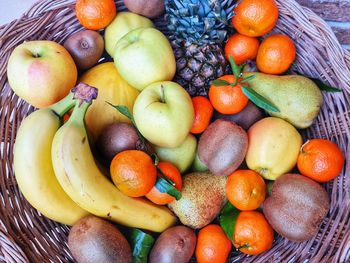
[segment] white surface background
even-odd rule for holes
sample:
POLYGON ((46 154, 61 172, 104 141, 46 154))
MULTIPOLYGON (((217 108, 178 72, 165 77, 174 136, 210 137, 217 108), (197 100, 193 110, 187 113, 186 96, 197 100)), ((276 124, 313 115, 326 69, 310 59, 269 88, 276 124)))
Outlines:
POLYGON ((39 0, 0 0, 0 25, 3 25, 21 16, 22 12, 23 13, 36 2, 39 0))

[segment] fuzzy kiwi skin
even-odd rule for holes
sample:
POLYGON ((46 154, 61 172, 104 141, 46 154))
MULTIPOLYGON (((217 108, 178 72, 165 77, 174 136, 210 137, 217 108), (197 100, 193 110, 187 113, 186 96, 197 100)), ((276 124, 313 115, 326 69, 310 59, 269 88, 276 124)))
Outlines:
POLYGON ((124 263, 132 263, 132 257, 131 248, 128 242, 118 229, 108 222, 100 218, 93 216, 88 216, 81 219, 72 227, 68 237, 68 245, 75 260, 79 263, 94 263, 98 262, 111 263, 119 262, 124 263))
POLYGON ((104 49, 104 41, 101 35, 95 31, 89 30, 85 30, 72 35, 65 41, 64 46, 68 51, 71 55, 77 66, 79 70, 83 71, 92 67, 97 64, 103 53, 104 49))
POLYGON ((308 240, 314 236, 317 232, 320 224, 326 215, 330 207, 328 194, 323 187, 309 178, 298 174, 286 174, 281 176, 274 182, 270 196, 265 201, 263 205, 263 211, 266 218, 275 231, 284 237, 292 241, 301 242, 308 240))
POLYGON ((191 229, 185 226, 176 226, 166 230, 159 236, 154 245, 150 254, 149 263, 188 263, 190 260, 195 250, 196 242, 196 236, 195 232, 191 229))
POLYGON ((154 18, 159 16, 164 13, 165 9, 164 2, 164 0, 124 0, 124 3, 127 8, 132 12, 150 18, 154 18))
POLYGON ((115 155, 122 151, 128 150, 132 150, 136 149, 136 146, 139 139, 138 135, 133 125, 126 123, 114 123, 109 125, 102 131, 97 140, 96 146, 99 152, 102 156, 104 158, 109 162, 113 159, 115 155))
POLYGON ((254 123, 260 120, 265 117, 265 115, 262 110, 258 108, 255 104, 250 101, 249 101, 247 105, 241 112, 234 114, 222 114, 216 111, 215 111, 213 116, 213 120, 221 119, 233 122, 240 126, 245 130, 247 131, 254 123))
POLYGON ((209 125, 200 138, 198 145, 198 157, 209 169, 213 174, 223 176, 228 176, 238 168, 244 160, 248 147, 248 137, 246 132, 241 127, 234 123, 229 121, 218 119, 209 125))
POLYGON ((215 176, 209 172, 195 172, 183 176, 182 198, 171 202, 168 206, 176 215, 178 217, 182 224, 194 229, 200 229, 207 225, 215 219, 220 212, 227 200, 226 197, 226 185, 227 177, 221 176, 215 176))

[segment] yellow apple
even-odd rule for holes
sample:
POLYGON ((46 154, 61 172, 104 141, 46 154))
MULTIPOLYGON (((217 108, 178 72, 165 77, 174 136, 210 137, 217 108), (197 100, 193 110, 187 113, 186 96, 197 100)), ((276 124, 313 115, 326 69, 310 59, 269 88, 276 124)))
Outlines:
POLYGON ((173 148, 180 146, 184 141, 188 135, 193 124, 194 118, 194 111, 192 102, 189 95, 181 86, 174 82, 166 81, 164 82, 156 82, 145 88, 136 99, 133 109, 134 118, 137 127, 144 137, 153 144, 160 147, 173 148))
POLYGON ((151 20, 147 18, 131 12, 119 12, 112 22, 108 25, 105 31, 105 48, 109 55, 112 56, 114 55, 114 50, 117 43, 121 38, 129 32, 135 29, 143 27, 154 27, 154 26, 151 20))
POLYGON ((128 33, 123 38, 119 40, 114 51, 114 61, 117 68, 123 78, 132 86, 140 90, 155 82, 162 81, 169 81, 173 79, 176 69, 176 62, 172 48, 168 40, 163 33, 156 29, 152 28, 139 28, 128 33))
POLYGON ((256 171, 266 179, 271 180, 275 180, 280 176, 292 170, 296 163, 300 148, 302 144, 302 138, 298 131, 289 123, 282 119, 274 117, 268 117, 256 122, 248 131, 248 136, 249 144, 246 158, 246 162, 249 168, 256 171))
POLYGON ((77 68, 71 56, 63 46, 53 41, 29 41, 21 44, 14 49, 10 56, 7 67, 7 75, 10 86, 16 94, 27 102, 35 107, 40 108, 46 107, 60 100, 68 94, 71 89, 75 86, 77 79, 77 68))
POLYGON ((169 162, 173 164, 179 169, 180 173, 182 173, 186 172, 193 162, 196 153, 197 141, 195 137, 191 134, 190 133, 182 144, 175 148, 173 148, 155 147, 155 150, 160 160, 163 161, 169 162))

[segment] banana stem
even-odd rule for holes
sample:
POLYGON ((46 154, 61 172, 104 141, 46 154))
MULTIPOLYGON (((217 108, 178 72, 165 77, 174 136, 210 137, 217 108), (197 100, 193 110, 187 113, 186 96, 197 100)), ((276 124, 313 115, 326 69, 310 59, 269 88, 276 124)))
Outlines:
POLYGON ((68 121, 67 120, 67 124, 73 122, 78 125, 85 125, 84 122, 84 118, 87 111, 92 102, 84 102, 81 104, 77 103, 74 107, 73 112, 68 121))
POLYGON ((73 100, 74 95, 71 91, 67 96, 58 102, 54 104, 49 107, 53 112, 61 118, 72 108, 74 107, 74 105, 78 102, 75 100, 73 100))
POLYGON ((98 93, 97 89, 88 85, 84 83, 80 83, 76 86, 75 86, 67 96, 58 102, 49 107, 52 111, 60 117, 62 117, 72 108, 78 104, 81 105, 85 102, 90 104, 87 107, 92 103, 92 100, 96 99, 98 93))

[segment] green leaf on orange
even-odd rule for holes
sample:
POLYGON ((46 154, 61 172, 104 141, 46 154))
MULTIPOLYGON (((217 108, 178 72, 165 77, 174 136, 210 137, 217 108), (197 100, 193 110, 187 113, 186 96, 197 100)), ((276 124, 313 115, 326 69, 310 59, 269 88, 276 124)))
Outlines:
MULTIPOLYGON (((165 178, 158 176, 156 182, 155 186, 159 192, 160 191, 162 193, 166 193, 173 197, 177 200, 180 200, 182 196, 181 192, 173 186, 175 185, 169 178, 165 177, 165 178)), ((159 172, 159 169, 158 170, 159 172)))
POLYGON ((243 93, 256 105, 261 108, 267 111, 276 112, 280 112, 280 111, 275 105, 270 102, 265 98, 258 93, 254 91, 254 90, 247 86, 241 85, 243 93))
POLYGON ((153 153, 150 155, 153 161, 154 161, 154 165, 157 166, 158 165, 160 160, 157 154, 155 153, 153 153))
POLYGON ((232 84, 228 82, 229 81, 219 79, 215 79, 217 80, 212 81, 212 85, 219 87, 220 86, 228 86, 232 84))
POLYGON ((236 208, 229 202, 227 202, 223 209, 222 209, 220 213, 219 218, 220 225, 223 230, 229 239, 233 242, 234 240, 234 231, 237 219, 239 215, 240 211, 236 208))
POLYGON ((132 262, 135 263, 147 263, 148 255, 154 243, 154 238, 150 235, 140 230, 135 228, 130 228, 132 229, 129 229, 127 237, 132 248, 132 262))
POLYGON ((234 59, 231 55, 230 58, 229 57, 231 67, 233 74, 235 77, 236 81, 237 81, 241 74, 245 65, 246 64, 243 64, 239 66, 235 63, 234 59))

